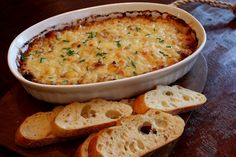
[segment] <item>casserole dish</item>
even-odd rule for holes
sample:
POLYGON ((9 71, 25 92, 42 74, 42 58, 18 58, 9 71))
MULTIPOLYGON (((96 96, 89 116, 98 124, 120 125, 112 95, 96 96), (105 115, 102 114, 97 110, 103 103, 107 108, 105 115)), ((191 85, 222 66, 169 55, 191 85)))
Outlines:
POLYGON ((202 26, 195 18, 185 11, 170 5, 151 3, 119 3, 117 4, 113 4, 94 7, 73 11, 52 17, 41 22, 29 28, 16 37, 9 48, 8 57, 8 62, 10 69, 13 74, 21 83, 26 90, 28 92, 33 96, 38 99, 53 103, 68 103, 74 101, 86 101, 93 98, 102 98, 115 100, 124 98, 128 98, 154 88, 158 84, 169 84, 180 78, 189 71, 194 64, 198 56, 206 41, 206 34, 202 26), (18 59, 20 50, 33 38, 45 30, 49 31, 63 26, 63 24, 72 22, 77 19, 81 19, 93 15, 102 15, 116 12, 137 11, 141 11, 144 10, 156 10, 174 15, 183 20, 195 31, 198 39, 198 47, 195 52, 183 60, 175 64, 165 68, 140 75, 122 79, 110 81, 86 84, 72 85, 49 85, 36 83, 25 79, 18 70, 19 64, 17 60, 18 59))

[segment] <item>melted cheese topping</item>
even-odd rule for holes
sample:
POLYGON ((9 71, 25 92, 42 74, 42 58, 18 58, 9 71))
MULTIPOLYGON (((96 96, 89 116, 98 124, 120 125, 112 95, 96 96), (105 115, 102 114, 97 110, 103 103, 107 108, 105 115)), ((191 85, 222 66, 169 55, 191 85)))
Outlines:
POLYGON ((133 18, 126 17, 110 19, 85 25, 81 25, 58 31, 54 31, 49 33, 44 37, 39 38, 33 41, 26 53, 22 55, 22 59, 21 70, 24 75, 31 75, 31 80, 37 82, 45 84, 79 84, 99 82, 124 78, 142 74, 168 66, 177 62, 183 59, 183 54, 188 55, 192 53, 192 49, 197 48, 189 46, 197 42, 190 28, 172 19, 156 18, 155 20, 141 16, 133 18))

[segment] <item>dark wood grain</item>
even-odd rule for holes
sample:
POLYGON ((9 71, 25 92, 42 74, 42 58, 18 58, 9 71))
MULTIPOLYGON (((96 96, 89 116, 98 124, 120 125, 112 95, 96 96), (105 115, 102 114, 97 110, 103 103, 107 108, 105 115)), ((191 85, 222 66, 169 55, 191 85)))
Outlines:
MULTIPOLYGON (((208 6, 189 5, 184 8, 194 15, 202 23, 206 30, 208 38, 203 53, 207 60, 209 69, 207 82, 203 93, 207 96, 208 100, 204 107, 194 111, 187 125, 184 133, 177 144, 171 156, 176 157, 188 156, 199 157, 234 157, 236 153, 236 72, 236 20, 232 13, 222 10, 208 7, 208 6)), ((64 0, 0 0, 0 7, 0 80, 0 97, 2 97, 0 104, 4 104, 5 97, 9 92, 13 92, 17 89, 21 87, 17 81, 10 72, 7 65, 7 50, 12 40, 22 31, 28 27, 44 19, 57 14, 68 11, 81 8, 103 4, 118 2, 128 2, 124 0, 96 0, 98 1, 72 0, 68 1, 64 0)), ((0 148, 0 156, 16 156, 11 151, 0 148)), ((19 91, 19 97, 18 101, 21 101, 21 95, 28 97, 33 103, 35 100, 23 92, 19 91)), ((149 2, 169 3, 174 0, 150 0, 149 2)), ((16 110, 9 105, 5 110, 16 110)), ((8 124, 8 119, 6 117, 4 126, 0 126, 2 128, 8 124)), ((31 114, 24 110, 25 114, 31 114)), ((16 123, 20 120, 21 119, 16 119, 16 123)), ((41 104, 37 100, 36 104, 41 104)), ((236 3, 235 0, 230 1, 236 3)), ((47 110, 46 105, 44 110, 47 110)))
POLYGON ((206 30, 208 38, 206 45, 203 52, 207 59, 209 69, 208 78, 204 92, 208 98, 208 102, 200 109, 193 112, 188 124, 183 135, 177 145, 177 146, 171 156, 176 157, 188 156, 215 157, 236 157, 236 80, 235 82, 236 74, 236 20, 233 14, 226 11, 205 6, 200 6, 191 12, 203 25, 206 30))

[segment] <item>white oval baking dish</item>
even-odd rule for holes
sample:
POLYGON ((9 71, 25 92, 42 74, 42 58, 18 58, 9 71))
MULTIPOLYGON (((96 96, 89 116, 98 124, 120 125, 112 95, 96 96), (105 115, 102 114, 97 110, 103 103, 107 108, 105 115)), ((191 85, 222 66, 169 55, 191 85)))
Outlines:
POLYGON ((206 34, 204 29, 200 23, 191 15, 185 11, 174 6, 155 3, 118 3, 116 4, 112 4, 99 6, 77 10, 58 15, 45 20, 34 25, 24 31, 16 37, 10 46, 8 54, 8 64, 10 69, 13 74, 21 83, 28 93, 38 99, 53 103, 69 103, 73 101, 86 101, 93 98, 103 98, 115 100, 124 98, 128 98, 154 88, 158 84, 169 84, 180 78, 189 71, 194 64, 198 56, 206 41, 206 34), (161 12, 166 12, 176 16, 181 19, 182 19, 195 30, 198 40, 198 48, 192 55, 177 63, 168 67, 155 71, 133 77, 104 82, 76 85, 48 85, 36 83, 25 79, 18 70, 17 56, 19 58, 19 49, 31 39, 38 34, 48 28, 70 22, 76 19, 79 19, 87 17, 91 15, 106 14, 114 12, 136 11, 140 11, 142 10, 157 10, 161 12))

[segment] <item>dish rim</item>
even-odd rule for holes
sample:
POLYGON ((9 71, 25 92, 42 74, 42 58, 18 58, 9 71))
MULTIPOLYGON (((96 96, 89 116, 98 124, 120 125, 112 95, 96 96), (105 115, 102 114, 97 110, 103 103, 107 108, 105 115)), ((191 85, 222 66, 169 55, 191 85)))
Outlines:
MULTIPOLYGON (((176 68, 184 64, 198 55, 204 46, 206 42, 206 34, 205 30, 200 22, 192 15, 186 11, 182 9, 176 7, 169 4, 152 3, 148 2, 130 2, 126 3, 116 3, 101 5, 90 7, 74 10, 59 14, 48 18, 33 25, 29 27, 23 31, 12 41, 8 51, 8 65, 10 70, 15 77, 22 82, 28 85, 43 88, 58 89, 58 88, 62 89, 75 88, 83 88, 97 86, 106 86, 112 84, 118 84, 121 82, 134 80, 138 80, 149 75, 161 73, 164 71, 168 71, 168 70, 176 68), (13 48, 13 47, 17 47, 16 44, 17 39, 27 32, 29 30, 42 23, 44 23, 52 20, 61 16, 65 16, 71 14, 88 10, 92 9, 112 6, 127 5, 137 5, 145 4, 162 6, 166 7, 170 7, 181 11, 186 13, 199 25, 202 32, 203 32, 202 41, 195 51, 189 56, 178 62, 174 64, 164 68, 149 72, 135 76, 114 80, 111 80, 102 82, 88 83, 84 84, 64 85, 57 84, 55 85, 43 84, 35 82, 28 80, 22 76, 22 75, 19 71, 17 63, 15 63, 17 67, 17 70, 12 64, 11 57, 15 55, 19 55, 20 54, 11 52, 13 48)), ((61 25, 65 24, 62 21, 61 25)), ((197 34, 197 30, 194 30, 196 33, 197 34)), ((45 28, 44 30, 48 29, 49 28, 45 28)), ((37 33, 40 34, 41 32, 37 33)), ((29 41, 25 42, 26 43, 29 41)))

